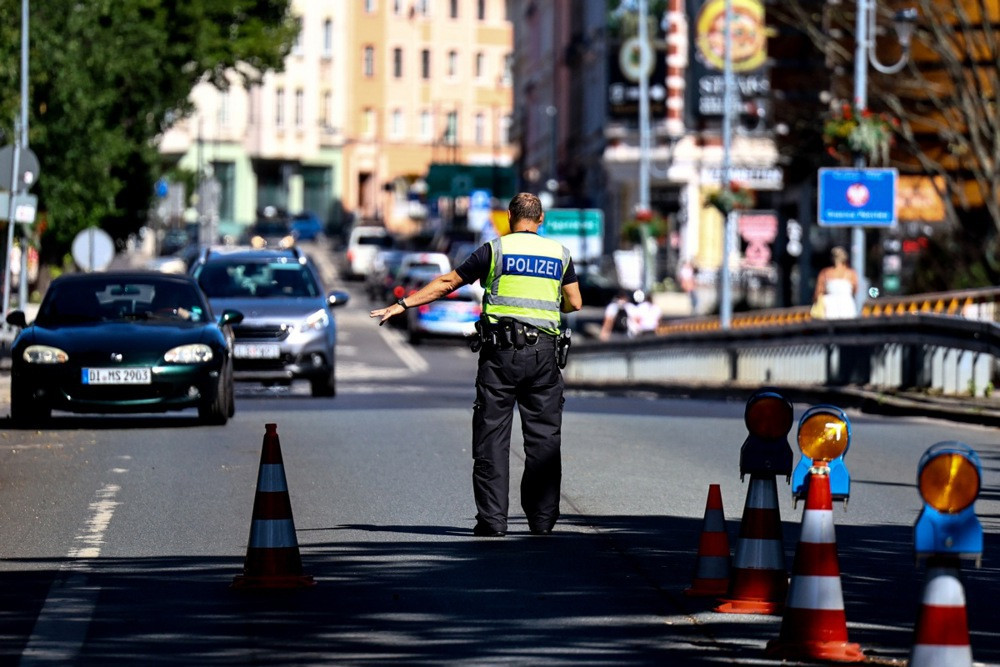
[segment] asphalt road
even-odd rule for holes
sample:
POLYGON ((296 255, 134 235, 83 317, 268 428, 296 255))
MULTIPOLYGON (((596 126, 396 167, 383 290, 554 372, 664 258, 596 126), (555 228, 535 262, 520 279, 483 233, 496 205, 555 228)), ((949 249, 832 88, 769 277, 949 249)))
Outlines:
MULTIPOLYGON (((58 415, 50 429, 24 432, 0 419, 0 664, 357 665, 648 665, 778 665, 763 649, 779 632, 779 616, 718 614, 715 600, 685 597, 694 570, 709 484, 720 484, 729 538, 735 545, 749 485, 738 473, 739 448, 746 436, 742 401, 669 398, 639 391, 622 397, 575 391, 566 396, 562 519, 552 537, 531 537, 520 509, 517 482, 523 465, 515 422, 512 468, 510 535, 500 540, 472 538, 470 419, 475 358, 465 347, 447 341, 411 348, 394 329, 374 326, 363 297, 339 310, 338 398, 313 400, 303 386, 281 391, 240 385, 235 418, 224 427, 204 427, 188 414, 107 419, 58 415), (245 562, 265 423, 277 423, 302 566, 317 584, 307 590, 242 594, 229 587, 245 562)), ((914 486, 917 460, 927 446, 948 438, 975 446, 984 462, 983 490, 977 508, 987 534, 982 568, 963 567, 973 654, 983 664, 1000 662, 1000 640, 992 607, 1000 589, 1000 450, 995 429, 922 418, 872 416, 850 409, 853 436, 848 463, 854 479, 849 507, 833 509, 849 640, 859 643, 871 664, 904 664, 927 571, 912 559, 912 525, 921 505, 914 486)), ((777 480, 777 497, 786 565, 792 568, 803 506, 794 507, 785 480, 777 480)), ((795 404, 796 419, 808 405, 795 404)))

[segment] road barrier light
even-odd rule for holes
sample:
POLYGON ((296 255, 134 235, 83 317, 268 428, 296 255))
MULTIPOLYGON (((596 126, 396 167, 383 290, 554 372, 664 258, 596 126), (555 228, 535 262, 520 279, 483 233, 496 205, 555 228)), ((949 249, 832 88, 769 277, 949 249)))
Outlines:
POLYGON ((983 544, 983 530, 974 509, 974 503, 979 494, 982 475, 982 467, 977 453, 966 444, 955 441, 944 441, 931 446, 923 455, 918 465, 917 482, 919 492, 925 504, 914 526, 914 539, 916 559, 949 556, 975 560, 977 568, 981 563, 983 544))
POLYGON ((846 467, 844 459, 850 446, 851 434, 851 426, 848 417, 840 408, 830 405, 819 405, 811 408, 802 415, 799 425, 797 439, 802 455, 792 475, 793 507, 801 499, 805 499, 808 489, 807 483, 810 472, 815 468, 823 469, 829 477, 832 499, 844 501, 845 509, 850 493, 850 474, 846 467))
POLYGON ((787 437, 793 423, 793 409, 791 403, 778 393, 768 390, 762 390, 753 395, 748 401, 744 417, 749 433, 741 448, 740 461, 741 480, 747 475, 784 475, 788 478, 791 473, 793 455, 787 437))

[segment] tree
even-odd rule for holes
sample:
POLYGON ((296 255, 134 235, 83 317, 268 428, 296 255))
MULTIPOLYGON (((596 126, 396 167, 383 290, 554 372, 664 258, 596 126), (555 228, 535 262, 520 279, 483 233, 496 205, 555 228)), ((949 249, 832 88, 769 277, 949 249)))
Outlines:
MULTIPOLYGON (((49 0, 32 4, 30 16, 29 144, 41 162, 41 177, 33 192, 39 195, 40 220, 44 220, 43 259, 60 259, 79 230, 96 224, 120 241, 143 226, 160 166, 156 138, 174 122, 193 112, 189 94, 198 81, 208 81, 221 88, 229 86, 228 73, 235 72, 249 86, 269 71, 280 71, 300 26, 291 13, 291 0, 217 0, 211 3, 163 3, 156 0, 49 0)), ((0 108, 0 132, 12 139, 13 121, 20 106, 20 29, 0 24, 0 108)), ((0 16, 20 17, 20 0, 0 0, 0 16)))
MULTIPOLYGON (((909 2, 880 3, 879 27, 889 26, 894 10, 915 4, 920 14, 909 63, 900 74, 886 75, 870 68, 868 93, 870 112, 890 114, 897 123, 895 148, 890 163, 904 173, 941 177, 948 218, 948 231, 935 245, 949 249, 973 264, 964 275, 953 270, 939 272, 926 262, 935 261, 929 254, 916 288, 938 289, 996 283, 1000 273, 1000 73, 1000 0, 913 0, 909 2)), ((855 50, 856 3, 819 3, 808 0, 791 0, 769 9, 780 15, 782 22, 803 28, 826 58, 826 63, 833 75, 829 110, 835 113, 852 99, 855 50)), ((891 34, 878 39, 880 61, 893 64, 902 54, 891 34)))

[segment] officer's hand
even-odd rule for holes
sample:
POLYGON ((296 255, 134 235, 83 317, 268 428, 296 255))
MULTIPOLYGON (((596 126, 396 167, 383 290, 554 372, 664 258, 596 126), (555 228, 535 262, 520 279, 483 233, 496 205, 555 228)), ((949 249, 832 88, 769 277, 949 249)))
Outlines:
POLYGON ((381 318, 379 322, 379 327, 387 321, 393 316, 399 313, 403 312, 403 308, 397 304, 393 304, 388 307, 379 309, 371 310, 370 313, 370 318, 381 318))

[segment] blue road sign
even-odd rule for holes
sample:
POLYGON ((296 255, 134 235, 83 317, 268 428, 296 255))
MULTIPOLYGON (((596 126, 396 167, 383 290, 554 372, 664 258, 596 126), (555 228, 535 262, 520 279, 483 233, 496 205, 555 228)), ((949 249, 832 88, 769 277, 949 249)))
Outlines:
POLYGON ((818 223, 822 226, 854 226, 893 227, 897 222, 896 199, 898 171, 894 169, 821 168, 819 172, 818 223))

